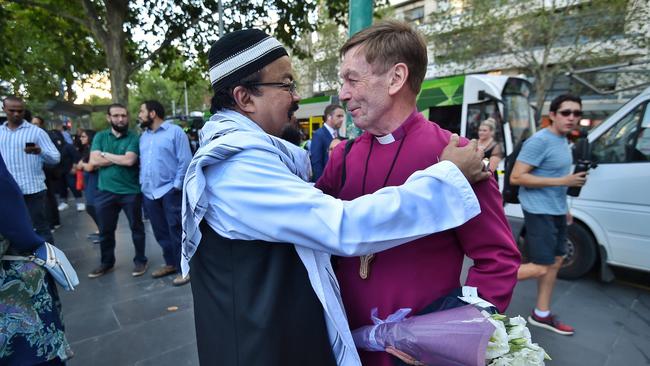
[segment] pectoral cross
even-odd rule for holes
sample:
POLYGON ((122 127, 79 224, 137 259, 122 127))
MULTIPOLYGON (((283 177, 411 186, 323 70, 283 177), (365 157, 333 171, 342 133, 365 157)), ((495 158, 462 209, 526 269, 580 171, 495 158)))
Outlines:
POLYGON ((359 276, 364 280, 368 278, 370 270, 370 264, 374 258, 375 254, 368 254, 370 255, 365 255, 360 257, 360 263, 359 276))

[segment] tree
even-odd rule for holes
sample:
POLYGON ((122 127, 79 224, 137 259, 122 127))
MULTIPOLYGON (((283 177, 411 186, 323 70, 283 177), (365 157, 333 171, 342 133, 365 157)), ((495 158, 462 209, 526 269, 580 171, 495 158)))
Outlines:
MULTIPOLYGON (((216 0, 197 1, 191 0, 167 1, 163 0, 140 2, 125 0, 6 0, 21 5, 46 10, 53 16, 72 22, 90 31, 94 41, 104 52, 106 66, 110 74, 112 101, 126 104, 128 100, 128 83, 132 76, 150 61, 161 63, 169 62, 179 51, 192 60, 205 59, 208 47, 218 36, 218 8, 216 0), (135 36, 148 41, 135 42, 135 36)), ((224 0, 224 26, 228 31, 254 26, 273 32, 280 41, 291 47, 298 34, 315 29, 308 20, 308 16, 315 8, 315 1, 281 0, 262 0, 254 2, 241 0, 224 0)))
MULTIPOLYGON (((340 61, 340 49, 347 39, 347 20, 349 1, 332 2, 319 1, 317 23, 315 30, 303 33, 293 48, 301 51, 294 60, 294 66, 298 75, 300 94, 307 97, 317 94, 338 92, 339 84, 338 68, 340 61), (316 41, 312 42, 314 37, 316 41)), ((379 0, 374 3, 373 16, 375 20, 391 17, 392 11, 387 0, 379 0)))
POLYGON ((12 4, 0 9, 0 43, 4 45, 0 59, 0 79, 10 85, 6 93, 20 94, 35 102, 58 97, 72 102, 76 97, 72 86, 75 80, 82 80, 89 75, 103 69, 103 53, 88 39, 90 34, 82 29, 58 18, 53 18, 45 11, 38 9, 21 8, 12 4))
POLYGON ((138 113, 141 103, 146 100, 157 100, 164 106, 166 114, 169 118, 173 113, 173 106, 176 106, 176 115, 184 115, 184 92, 185 84, 187 84, 188 104, 189 111, 203 111, 210 107, 205 102, 211 94, 211 87, 209 81, 202 78, 203 73, 196 69, 192 69, 193 72, 187 73, 187 79, 179 81, 166 75, 168 72, 159 68, 152 68, 154 69, 141 71, 133 78, 132 95, 129 102, 129 111, 133 119, 138 113))
POLYGON ((474 71, 490 71, 496 68, 521 70, 534 78, 538 112, 541 112, 546 93, 557 76, 571 69, 595 62, 623 60, 635 55, 628 50, 639 50, 647 47, 647 37, 642 29, 648 14, 648 7, 644 0, 555 0, 549 1, 541 0, 531 1, 513 0, 509 1, 477 0, 467 0, 461 13, 458 8, 446 7, 431 15, 432 24, 429 28, 429 37, 433 44, 436 66, 445 66, 453 73, 465 73, 468 69, 474 71))
POLYGON ((305 51, 303 53, 313 55, 309 57, 294 59, 294 66, 298 77, 301 95, 308 97, 316 93, 336 93, 339 86, 338 67, 340 61, 339 52, 341 46, 345 43, 346 39, 345 31, 333 21, 326 18, 322 19, 316 30, 316 41, 312 43, 312 38, 311 34, 304 37, 298 44, 305 51))

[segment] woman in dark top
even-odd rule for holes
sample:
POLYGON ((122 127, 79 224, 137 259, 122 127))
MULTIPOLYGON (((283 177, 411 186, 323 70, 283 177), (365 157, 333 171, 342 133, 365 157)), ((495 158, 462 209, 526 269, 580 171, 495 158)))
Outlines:
MULTIPOLYGON (((1 259, 0 264, 0 365, 63 365, 73 354, 64 333, 64 328, 60 315, 61 310, 56 285, 50 274, 43 268, 30 261, 18 261, 1 259)), ((32 253, 44 243, 43 239, 34 233, 21 191, 6 167, 4 161, 0 155, 0 200, 5 208, 10 210, 10 214, 4 216, 0 223, 0 258, 5 254, 15 254, 32 253)))
POLYGON ((496 122, 493 118, 489 118, 480 123, 478 131, 478 137, 479 135, 478 146, 484 149, 484 158, 489 160, 488 167, 491 172, 494 172, 503 156, 501 146, 498 141, 496 141, 494 137, 496 128, 496 122))
MULTIPOLYGON (((97 171, 93 165, 89 163, 90 151, 95 133, 95 131, 89 129, 83 131, 80 135, 80 150, 81 160, 77 163, 76 168, 83 172, 84 188, 84 194, 86 201, 86 211, 93 220, 96 226, 98 223, 95 205, 95 196, 98 189, 98 176, 97 171)), ((95 243, 99 243, 98 230, 88 236, 95 243)))

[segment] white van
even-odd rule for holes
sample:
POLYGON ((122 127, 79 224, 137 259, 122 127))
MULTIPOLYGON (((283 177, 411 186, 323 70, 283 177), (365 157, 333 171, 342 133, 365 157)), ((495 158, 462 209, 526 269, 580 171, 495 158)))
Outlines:
MULTIPOLYGON (((612 281, 613 277, 607 265, 627 267, 646 271, 650 271, 650 87, 639 95, 631 100, 589 133, 587 138, 589 142, 591 153, 584 159, 590 159, 599 165, 594 169, 590 169, 587 180, 578 197, 569 197, 569 204, 575 223, 569 227, 568 255, 559 275, 564 278, 577 278, 587 273, 598 262, 601 266, 601 279, 612 281)), ((505 210, 517 239, 523 234, 523 214, 519 205, 505 204, 505 210)))

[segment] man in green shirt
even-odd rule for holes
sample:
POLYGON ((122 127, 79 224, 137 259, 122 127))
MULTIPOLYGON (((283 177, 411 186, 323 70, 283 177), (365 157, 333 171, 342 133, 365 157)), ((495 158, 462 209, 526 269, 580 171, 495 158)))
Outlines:
POLYGON ((124 211, 129 223, 135 250, 133 276, 141 276, 147 271, 147 258, 145 254, 145 239, 144 226, 142 220, 142 198, 138 179, 139 175, 138 161, 139 145, 139 137, 134 133, 128 130, 128 115, 127 110, 122 104, 113 104, 108 107, 107 119, 112 128, 97 133, 93 140, 90 158, 90 163, 99 169, 99 189, 95 198, 100 232, 101 264, 87 276, 91 278, 100 277, 113 269, 115 262, 115 232, 120 210, 124 211))

